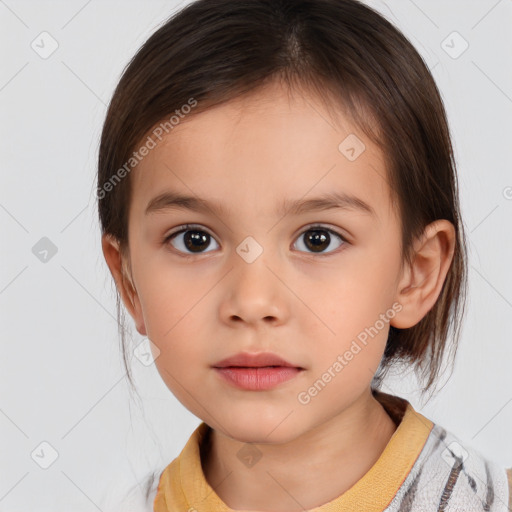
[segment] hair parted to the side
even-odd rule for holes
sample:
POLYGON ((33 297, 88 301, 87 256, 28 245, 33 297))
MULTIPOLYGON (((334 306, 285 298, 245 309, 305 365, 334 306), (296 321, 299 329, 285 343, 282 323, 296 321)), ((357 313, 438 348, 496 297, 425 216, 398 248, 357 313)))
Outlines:
MULTIPOLYGON (((101 136, 98 166, 98 208, 102 234, 109 234, 118 240, 123 254, 128 257, 128 211, 131 195, 131 180, 128 172, 111 187, 106 186, 133 155, 135 149, 154 127, 194 100, 195 105, 184 119, 257 89, 278 79, 292 91, 310 91, 329 107, 329 112, 343 112, 361 131, 381 148, 385 157, 387 180, 402 223, 402 254, 405 261, 410 261, 412 243, 428 224, 438 219, 446 219, 454 224, 456 235, 455 250, 450 268, 436 304, 418 324, 408 329, 391 328, 382 361, 372 383, 372 389, 379 389, 389 369, 398 361, 412 366, 423 385, 422 394, 436 385, 445 353, 450 349, 454 362, 465 306, 467 282, 466 242, 460 212, 455 161, 444 105, 434 80, 422 58, 405 36, 379 13, 355 0, 197 0, 178 11, 145 42, 125 69, 111 100, 101 136)), ((133 384, 126 353, 125 331, 118 292, 117 307, 123 356, 129 380, 133 384)))

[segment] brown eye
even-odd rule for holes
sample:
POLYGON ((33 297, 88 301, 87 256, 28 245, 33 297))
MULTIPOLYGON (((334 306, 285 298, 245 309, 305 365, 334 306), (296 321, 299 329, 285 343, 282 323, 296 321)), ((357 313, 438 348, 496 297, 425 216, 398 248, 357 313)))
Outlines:
MULTIPOLYGON (((326 248, 327 248, 338 239, 338 245, 333 248, 336 249, 345 243, 345 239, 339 234, 329 229, 318 226, 314 226, 305 231, 299 236, 298 241, 303 241, 303 245, 307 251, 314 253, 324 253, 326 248), (334 237, 330 236, 334 234, 334 237)), ((326 253, 333 252, 331 250, 326 253)))
POLYGON ((200 254, 206 252, 205 249, 209 247, 214 238, 208 233, 200 229, 187 227, 187 229, 183 229, 168 236, 164 241, 166 244, 169 243, 177 250, 186 254, 200 254))

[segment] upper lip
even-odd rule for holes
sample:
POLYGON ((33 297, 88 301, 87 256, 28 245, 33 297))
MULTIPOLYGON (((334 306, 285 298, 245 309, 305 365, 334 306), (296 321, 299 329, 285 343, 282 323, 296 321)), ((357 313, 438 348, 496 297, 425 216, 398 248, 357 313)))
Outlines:
POLYGON ((267 352, 263 353, 240 353, 222 360, 213 365, 215 368, 219 368, 232 366, 239 367, 255 367, 278 366, 294 367, 299 368, 300 367, 287 361, 275 354, 267 352))

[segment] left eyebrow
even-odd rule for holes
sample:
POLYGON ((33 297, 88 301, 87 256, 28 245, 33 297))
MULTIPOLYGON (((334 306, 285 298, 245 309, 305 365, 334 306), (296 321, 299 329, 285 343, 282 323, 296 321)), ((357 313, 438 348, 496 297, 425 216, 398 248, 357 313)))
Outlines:
MULTIPOLYGON (((344 193, 332 192, 314 198, 294 200, 284 200, 278 209, 276 213, 282 216, 286 214, 299 215, 307 212, 316 211, 322 211, 334 209, 359 211, 374 216, 376 215, 375 210, 367 203, 358 197, 344 193)), ((212 211, 219 215, 227 215, 226 210, 222 204, 218 202, 212 202, 202 198, 187 195, 171 191, 167 191, 155 197, 148 202, 145 211, 145 215, 171 209, 187 209, 192 211, 203 212, 212 211)))
POLYGON ((286 200, 282 202, 279 212, 284 215, 286 213, 297 215, 311 211, 321 211, 333 209, 348 210, 354 210, 374 216, 376 215, 375 211, 368 203, 357 197, 346 193, 332 192, 321 195, 315 198, 296 200, 286 200))

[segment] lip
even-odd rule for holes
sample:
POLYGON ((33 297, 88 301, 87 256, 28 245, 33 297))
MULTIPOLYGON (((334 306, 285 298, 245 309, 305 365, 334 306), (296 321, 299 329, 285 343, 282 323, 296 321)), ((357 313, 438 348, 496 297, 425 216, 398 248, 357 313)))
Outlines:
POLYGON ((224 379, 231 384, 241 389, 255 391, 260 391, 272 389, 280 384, 292 379, 304 370, 295 367, 285 366, 274 366, 272 367, 229 367, 215 368, 215 371, 224 379))
POLYGON ((268 352, 258 353, 252 353, 242 352, 222 360, 213 365, 214 368, 239 367, 248 368, 259 368, 275 366, 278 367, 286 367, 300 369, 304 369, 299 366, 291 363, 282 358, 276 354, 268 352))
POLYGON ((216 363, 213 367, 220 376, 234 386, 245 390, 260 391, 272 389, 280 384, 292 379, 305 369, 293 364, 273 353, 266 352, 254 354, 248 353, 239 353, 216 363))

